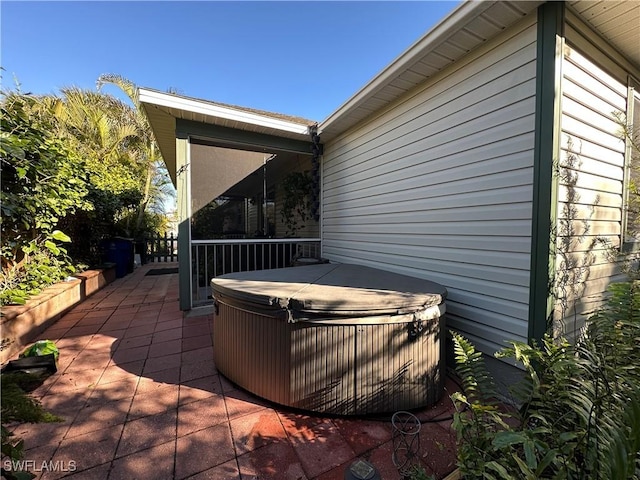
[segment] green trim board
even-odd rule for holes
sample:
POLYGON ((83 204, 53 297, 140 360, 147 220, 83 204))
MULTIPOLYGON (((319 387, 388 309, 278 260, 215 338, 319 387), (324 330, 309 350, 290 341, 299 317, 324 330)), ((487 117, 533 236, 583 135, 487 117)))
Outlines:
MULTIPOLYGON (((632 164, 634 160, 633 143, 632 139, 627 135, 625 139, 624 171, 623 184, 623 196, 621 232, 620 244, 619 249, 621 253, 631 253, 640 250, 640 242, 636 239, 632 238, 628 233, 629 223, 629 206, 631 190, 632 164)), ((627 126, 633 137, 635 132, 640 132, 640 126, 637 121, 640 117, 640 112, 636 112, 636 108, 640 108, 640 84, 633 76, 629 75, 627 79, 627 99, 626 112, 627 126)))
POLYGON ((557 216, 558 166, 560 134, 559 130, 561 110, 561 66, 565 12, 565 2, 549 2, 540 6, 538 10, 536 101, 532 227, 529 305, 529 322, 528 335, 529 341, 539 341, 548 330, 553 315, 554 303, 553 289, 555 266, 555 228, 557 216))
POLYGON ((279 137, 262 133, 250 132, 222 126, 207 124, 190 120, 176 119, 176 136, 188 136, 195 139, 200 138, 206 142, 208 140, 213 141, 217 146, 232 147, 248 150, 253 149, 259 151, 282 151, 306 154, 311 154, 312 150, 312 141, 300 140, 283 137, 279 137))
POLYGON ((178 240, 179 290, 179 302, 181 310, 191 310, 191 256, 190 233, 190 192, 189 169, 189 141, 187 137, 182 137, 177 134, 176 139, 176 176, 178 224, 178 240))

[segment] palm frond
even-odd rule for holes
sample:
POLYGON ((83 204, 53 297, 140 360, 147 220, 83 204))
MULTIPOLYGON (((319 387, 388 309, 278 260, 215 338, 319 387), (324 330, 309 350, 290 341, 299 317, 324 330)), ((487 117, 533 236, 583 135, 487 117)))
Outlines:
POLYGON ((99 91, 103 85, 107 83, 113 84, 119 87, 132 101, 137 108, 139 108, 139 103, 138 99, 137 88, 135 84, 129 80, 122 76, 117 74, 103 74, 99 76, 96 84, 99 91))
POLYGON ((475 347, 468 340, 458 333, 451 331, 453 341, 456 364, 455 370, 461 380, 464 392, 470 400, 481 402, 495 402, 496 395, 496 391, 494 383, 486 368, 482 356, 482 352, 476 351, 475 347))

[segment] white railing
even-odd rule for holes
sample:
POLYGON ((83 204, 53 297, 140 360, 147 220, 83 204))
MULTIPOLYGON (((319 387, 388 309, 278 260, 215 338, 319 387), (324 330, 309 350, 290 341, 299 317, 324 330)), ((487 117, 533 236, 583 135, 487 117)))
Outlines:
POLYGON ((192 240, 191 244, 192 258, 192 305, 197 305, 211 302, 211 291, 210 282, 212 278, 228 273, 279 268, 292 266, 297 258, 306 257, 319 258, 321 254, 321 240, 317 238, 297 238, 295 239, 243 239, 221 240, 192 240))

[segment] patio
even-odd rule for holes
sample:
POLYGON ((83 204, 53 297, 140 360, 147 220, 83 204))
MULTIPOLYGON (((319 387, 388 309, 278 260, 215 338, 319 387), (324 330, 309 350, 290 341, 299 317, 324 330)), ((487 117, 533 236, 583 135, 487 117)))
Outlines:
MULTIPOLYGON (((13 425, 13 431, 25 440, 25 464, 42 479, 66 478, 89 479, 255 479, 316 480, 343 479, 348 466, 358 458, 368 460, 379 470, 382 480, 400 479, 392 460, 392 432, 390 418, 324 417, 272 405, 234 386, 218 373, 212 359, 211 314, 182 313, 178 306, 178 274, 146 275, 152 269, 174 267, 178 264, 147 264, 126 277, 116 280, 67 314, 39 337, 56 341, 60 351, 58 371, 33 393, 48 410, 64 418, 62 423, 13 425)), ((447 391, 440 402, 432 408, 414 412, 422 422, 420 460, 428 474, 442 479, 455 468, 455 436, 450 428, 453 407, 447 395, 459 387, 447 379, 447 391)))

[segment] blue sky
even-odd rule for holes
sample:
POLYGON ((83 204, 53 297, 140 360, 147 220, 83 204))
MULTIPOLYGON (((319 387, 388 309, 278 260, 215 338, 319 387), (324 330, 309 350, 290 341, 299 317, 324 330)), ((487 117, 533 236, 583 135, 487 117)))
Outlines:
MULTIPOLYGON (((96 80, 103 73, 120 74, 138 85, 164 91, 170 88, 183 95, 304 117, 316 121, 323 120, 457 6, 458 2, 415 1, 411 2, 244 2, 39 2, 3 0, 0 4, 2 88, 14 88, 14 75, 21 84, 22 91, 40 94, 57 93, 62 86, 75 86, 94 89, 96 80)), ((104 90, 120 96, 119 90, 111 86, 104 90)))

